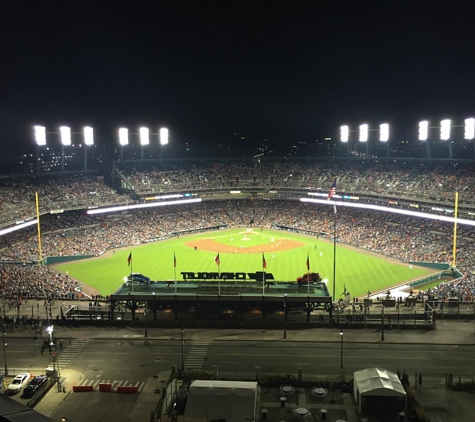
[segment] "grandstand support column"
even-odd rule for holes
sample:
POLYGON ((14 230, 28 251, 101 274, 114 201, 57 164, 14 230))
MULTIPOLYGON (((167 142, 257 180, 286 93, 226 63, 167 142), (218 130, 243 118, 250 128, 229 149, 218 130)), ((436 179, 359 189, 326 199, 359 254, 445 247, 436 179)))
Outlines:
POLYGON ((448 140, 449 157, 449 159, 453 159, 454 158, 453 155, 453 142, 450 140, 448 140))
POLYGON ((366 156, 369 157, 369 142, 366 142, 366 156))
POLYGON ((386 143, 386 157, 389 158, 390 156, 390 143, 388 140, 386 143))
POLYGON ((426 142, 427 152, 427 157, 428 159, 432 158, 431 151, 431 143, 429 139, 428 138, 426 142))

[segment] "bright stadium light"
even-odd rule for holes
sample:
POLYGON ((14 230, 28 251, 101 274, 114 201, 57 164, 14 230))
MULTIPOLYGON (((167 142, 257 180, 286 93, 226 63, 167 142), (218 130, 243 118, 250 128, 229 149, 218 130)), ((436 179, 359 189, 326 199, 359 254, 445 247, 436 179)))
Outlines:
POLYGON ((429 121, 422 121, 420 122, 419 123, 419 130, 418 139, 421 141, 425 141, 429 138, 428 137, 429 121))
POLYGON ((367 142, 368 140, 368 136, 369 128, 368 124, 363 124, 359 126, 359 141, 362 142, 367 142))
POLYGON ((93 129, 92 127, 87 126, 83 128, 84 140, 85 145, 90 146, 91 146, 94 144, 93 129))
MULTIPOLYGON (((332 205, 342 207, 380 211, 396 214, 419 218, 425 218, 433 220, 454 223, 456 217, 447 216, 443 215, 426 213, 422 212, 377 205, 358 203, 352 203, 345 201, 335 201, 330 203, 332 205)), ((330 202, 325 199, 300 198, 301 202, 318 204, 323 205, 329 205, 329 203, 330 202)), ((457 224, 475 226, 475 221, 463 218, 456 218, 457 224)))
POLYGON ((464 139, 468 140, 472 140, 475 139, 475 118, 469 118, 465 119, 465 124, 464 139))
POLYGON ((389 139, 389 124, 385 124, 380 124, 380 141, 385 142, 387 142, 389 139))
POLYGON ((448 140, 450 139, 451 125, 451 121, 450 119, 446 119, 441 121, 440 134, 440 139, 443 140, 448 140))
POLYGON ((149 129, 145 127, 141 127, 139 131, 140 135, 140 145, 144 146, 145 145, 149 145, 149 129))
POLYGON ((139 204, 135 204, 122 206, 109 207, 105 208, 91 209, 87 211, 87 214, 92 215, 100 214, 133 210, 167 206, 176 205, 195 203, 203 202, 201 198, 194 198, 192 199, 174 200, 170 201, 158 202, 139 204))
POLYGON ((38 126, 34 126, 34 130, 35 140, 38 146, 42 146, 46 145, 46 129, 44 126, 40 126, 36 125, 38 126))
POLYGON ((160 128, 160 145, 167 145, 169 141, 168 136, 169 138, 169 132, 167 128, 160 128))
POLYGON ((60 132, 61 144, 64 146, 70 146, 71 144, 71 131, 70 127, 65 126, 61 126, 60 128, 60 132))
POLYGON ((126 128, 120 128, 119 131, 119 142, 121 146, 125 146, 129 144, 128 133, 128 129, 126 128))
POLYGON ((340 131, 341 142, 343 142, 345 143, 349 141, 349 126, 345 125, 343 126, 341 126, 340 131))

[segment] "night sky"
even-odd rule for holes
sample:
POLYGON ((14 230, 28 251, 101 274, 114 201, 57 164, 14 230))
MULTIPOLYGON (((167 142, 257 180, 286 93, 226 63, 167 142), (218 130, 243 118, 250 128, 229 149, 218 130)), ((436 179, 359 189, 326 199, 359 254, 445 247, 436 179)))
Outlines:
POLYGON ((327 2, 332 5, 304 7, 292 2, 260 2, 268 7, 229 6, 229 2, 215 2, 219 7, 210 7, 213 2, 52 2, 16 2, 2 7, 0 32, 2 48, 0 72, 0 118, 3 130, 0 139, 3 151, 33 150, 32 124, 43 124, 52 132, 65 123, 78 132, 86 123, 96 130, 96 144, 117 145, 116 129, 123 125, 136 132, 141 125, 157 128, 164 125, 170 128, 170 141, 179 144, 190 142, 207 145, 231 141, 234 132, 257 140, 267 138, 283 150, 294 142, 337 137, 340 124, 358 125, 366 122, 376 129, 383 122, 392 123, 394 136, 417 138, 417 121, 427 118, 436 122, 447 117, 462 125, 464 118, 475 115, 475 35, 473 14, 461 3, 451 2, 439 7, 433 2, 396 1, 373 4, 362 2, 327 2))

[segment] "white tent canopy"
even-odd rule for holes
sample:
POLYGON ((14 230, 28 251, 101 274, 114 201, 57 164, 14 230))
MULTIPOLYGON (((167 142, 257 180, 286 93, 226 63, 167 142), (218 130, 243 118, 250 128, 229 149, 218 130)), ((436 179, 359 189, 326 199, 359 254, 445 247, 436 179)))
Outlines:
POLYGON ((355 400, 361 404, 361 397, 364 396, 391 397, 406 398, 406 393, 396 373, 384 369, 376 368, 367 368, 354 373, 354 388, 355 400))
POLYGON ((258 396, 258 387, 257 382, 224 381, 216 380, 196 380, 191 383, 185 410, 185 419, 193 421, 210 421, 224 419, 227 421, 233 421, 246 422, 256 417, 257 402, 258 396))

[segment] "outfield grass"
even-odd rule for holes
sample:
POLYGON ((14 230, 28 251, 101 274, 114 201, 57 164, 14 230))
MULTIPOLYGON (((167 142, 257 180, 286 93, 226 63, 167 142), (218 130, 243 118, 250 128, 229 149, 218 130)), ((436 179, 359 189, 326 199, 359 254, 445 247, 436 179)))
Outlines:
MULTIPOLYGON (((176 280, 182 280, 181 272, 218 271, 215 257, 219 251, 221 264, 219 268, 220 272, 249 272, 262 271, 262 252, 256 252, 262 248, 266 248, 265 257, 267 264, 267 272, 272 273, 277 281, 295 281, 297 277, 307 273, 306 262, 308 253, 311 272, 319 272, 324 279, 328 279, 328 286, 331 293, 333 282, 333 243, 328 241, 281 231, 265 230, 252 233, 244 233, 246 229, 230 229, 140 245, 116 251, 98 258, 56 265, 57 270, 64 272, 68 271, 70 276, 96 289, 103 295, 108 295, 114 292, 120 287, 131 270, 148 276, 153 280, 174 280, 174 253, 176 257, 176 280), (206 251, 198 249, 194 251, 193 244, 204 239, 213 240, 223 245, 221 250, 206 251), (296 241, 301 243, 294 249, 283 251, 275 251, 268 245, 277 245, 286 241, 296 241), (132 264, 129 268, 127 259, 132 251, 132 264), (236 252, 225 252, 230 246, 236 252), (255 253, 242 253, 252 248, 255 253)), ((340 245, 337 247, 336 266, 336 297, 340 296, 344 288, 354 296, 365 295, 368 289, 374 292, 386 289, 409 280, 416 279, 434 272, 427 269, 415 267, 411 270, 408 266, 392 262, 387 259, 340 245)))

